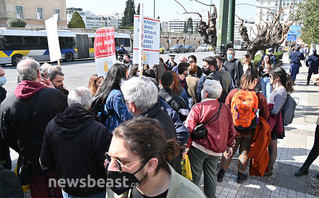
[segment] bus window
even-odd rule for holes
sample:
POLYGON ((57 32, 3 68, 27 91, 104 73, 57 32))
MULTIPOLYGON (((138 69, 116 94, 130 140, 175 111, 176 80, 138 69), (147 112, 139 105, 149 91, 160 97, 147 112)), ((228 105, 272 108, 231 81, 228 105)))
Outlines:
POLYGON ((22 42, 23 40, 21 36, 6 36, 5 38, 6 46, 6 50, 17 50, 24 49, 23 42, 22 42))
POLYGON ((3 36, 0 36, 0 50, 5 50, 4 45, 4 40, 3 36))
POLYGON ((130 39, 129 38, 125 38, 121 41, 124 43, 121 43, 125 46, 123 47, 130 47, 130 39))
POLYGON ((42 49, 48 49, 47 38, 48 37, 39 37, 40 43, 39 48, 42 49))

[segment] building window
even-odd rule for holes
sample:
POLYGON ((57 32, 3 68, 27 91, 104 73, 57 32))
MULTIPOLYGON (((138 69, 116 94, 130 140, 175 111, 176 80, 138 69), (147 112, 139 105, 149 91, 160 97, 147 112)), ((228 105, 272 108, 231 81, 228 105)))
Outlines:
POLYGON ((43 16, 43 8, 37 8, 36 12, 37 10, 37 19, 43 20, 44 19, 43 16))
POLYGON ((24 18, 23 13, 23 7, 21 6, 16 6, 16 18, 24 19, 22 18, 24 18))
POLYGON ((58 20, 60 20, 60 9, 54 9, 54 13, 57 14, 58 14, 58 20))

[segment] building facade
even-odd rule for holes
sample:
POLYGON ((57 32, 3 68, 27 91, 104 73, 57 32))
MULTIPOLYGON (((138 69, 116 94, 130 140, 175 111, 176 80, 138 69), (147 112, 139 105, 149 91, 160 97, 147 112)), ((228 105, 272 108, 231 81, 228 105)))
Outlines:
MULTIPOLYGON (((184 31, 184 26, 188 24, 187 23, 188 19, 176 19, 168 21, 168 31, 171 32, 179 32, 179 33, 184 31)), ((195 31, 195 29, 199 26, 200 20, 201 19, 193 19, 193 31, 195 31)))
POLYGON ((256 6, 255 23, 258 24, 263 22, 271 22, 278 13, 281 6, 283 9, 282 13, 280 17, 280 22, 282 23, 286 21, 289 21, 290 18, 292 13, 297 9, 298 5, 302 3, 302 0, 256 0, 256 6), (280 2, 282 3, 280 6, 280 2))
POLYGON ((45 20, 51 17, 55 14, 58 14, 58 28, 67 28, 66 4, 66 0, 53 0, 55 1, 49 0, 0 0, 0 27, 7 27, 7 21, 15 18, 19 18, 23 20, 27 23, 27 28, 45 28, 45 20))

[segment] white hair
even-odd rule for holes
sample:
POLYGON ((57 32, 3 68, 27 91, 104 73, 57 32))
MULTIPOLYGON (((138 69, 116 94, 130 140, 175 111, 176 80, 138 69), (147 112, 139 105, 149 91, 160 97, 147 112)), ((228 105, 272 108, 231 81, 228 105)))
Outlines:
POLYGON ((68 102, 69 106, 79 106, 88 110, 89 109, 92 102, 92 95, 88 88, 86 87, 77 87, 69 92, 68 97, 68 102))
POLYGON ((158 99, 158 90, 155 84, 145 76, 141 76, 139 77, 133 77, 130 79, 122 82, 121 85, 121 90, 126 101, 129 101, 134 103, 137 109, 138 109, 142 112, 145 112, 155 105, 158 99))
POLYGON ((179 58, 180 63, 183 62, 187 61, 185 62, 189 61, 188 60, 186 56, 185 55, 181 55, 179 58))
POLYGON ((206 79, 203 85, 203 91, 208 93, 208 98, 217 99, 219 98, 222 92, 222 87, 219 81, 207 79, 207 81, 206 79))
POLYGON ((39 62, 36 61, 32 58, 27 57, 23 57, 17 65, 17 70, 19 78, 22 82, 22 80, 34 81, 37 79, 38 75, 38 73, 40 66, 39 62))
POLYGON ((40 71, 42 75, 47 75, 48 74, 50 69, 52 66, 52 65, 46 62, 40 66, 40 71))

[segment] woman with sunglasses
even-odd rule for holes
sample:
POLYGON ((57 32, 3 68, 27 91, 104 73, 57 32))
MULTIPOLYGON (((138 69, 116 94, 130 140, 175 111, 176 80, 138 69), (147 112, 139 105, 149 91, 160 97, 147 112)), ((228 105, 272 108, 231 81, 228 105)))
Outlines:
POLYGON ((266 175, 264 176, 271 175, 272 174, 273 166, 277 157, 277 139, 283 139, 285 135, 284 132, 283 124, 278 123, 278 125, 282 125, 277 127, 276 128, 277 124, 275 126, 271 124, 270 119, 273 119, 274 116, 279 114, 285 103, 287 96, 287 94, 293 92, 293 82, 289 74, 286 73, 284 69, 280 67, 276 67, 275 69, 271 70, 270 71, 270 82, 273 88, 273 90, 269 97, 269 103, 268 105, 269 109, 270 117, 268 121, 270 124, 270 126, 273 126, 271 134, 271 141, 268 148, 269 156, 269 172, 264 174, 266 175))
POLYGON ((176 140, 166 140, 164 132, 157 121, 152 118, 141 117, 121 123, 113 132, 113 138, 109 150, 106 154, 105 164, 107 177, 107 197, 114 197, 115 193, 124 197, 181 197, 185 198, 192 197, 205 197, 201 190, 190 181, 177 173, 168 163, 173 157, 179 154, 179 146, 176 140))

